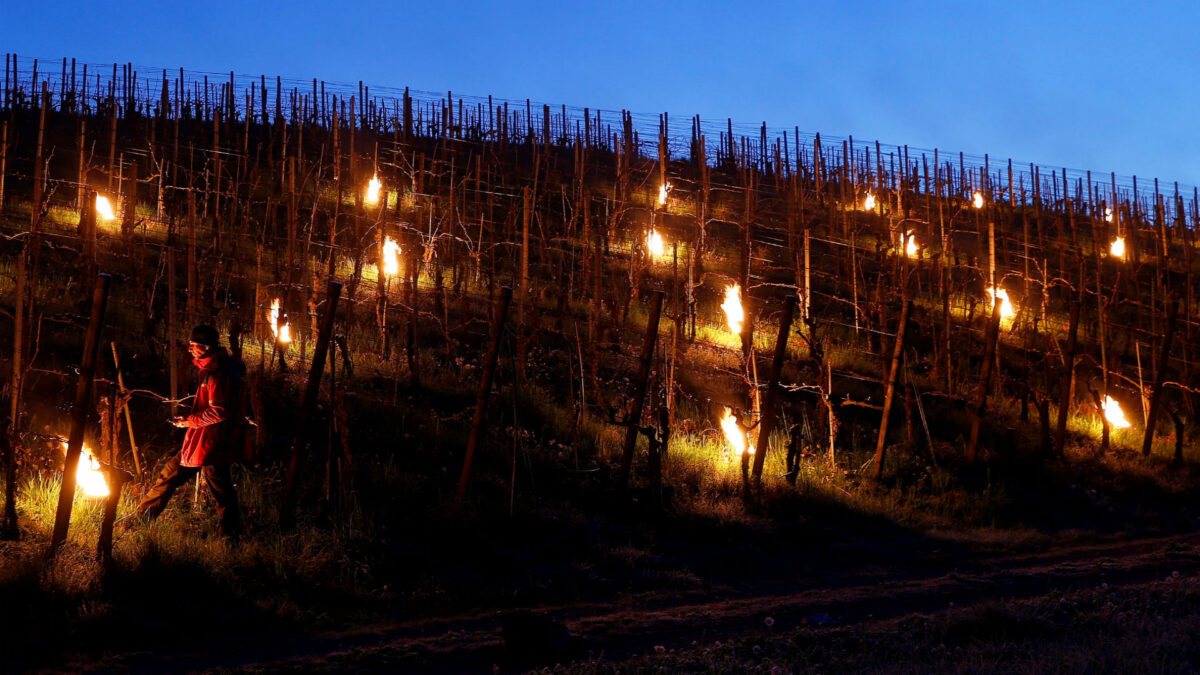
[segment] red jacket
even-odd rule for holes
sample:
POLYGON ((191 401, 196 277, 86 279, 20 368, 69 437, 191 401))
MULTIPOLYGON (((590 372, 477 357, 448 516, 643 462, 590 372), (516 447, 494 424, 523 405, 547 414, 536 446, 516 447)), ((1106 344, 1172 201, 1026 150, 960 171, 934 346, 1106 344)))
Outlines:
POLYGON ((245 415, 242 390, 242 364, 228 354, 223 348, 216 347, 205 356, 192 361, 200 371, 200 382, 195 395, 191 414, 184 418, 184 425, 187 429, 181 452, 181 465, 189 467, 198 467, 231 462, 238 458, 239 448, 237 441, 245 415))

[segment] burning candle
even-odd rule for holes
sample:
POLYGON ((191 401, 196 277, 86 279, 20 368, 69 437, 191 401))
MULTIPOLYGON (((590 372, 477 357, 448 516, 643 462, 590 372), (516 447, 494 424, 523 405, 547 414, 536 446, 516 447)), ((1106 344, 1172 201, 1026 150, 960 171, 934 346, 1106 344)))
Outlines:
POLYGON ((745 317, 740 295, 740 285, 735 283, 728 286, 725 291, 725 299, 721 306, 726 316, 728 326, 735 335, 740 335, 742 331, 742 327, 745 317))
POLYGON ((724 414, 720 422, 722 431, 729 445, 733 451, 734 457, 739 457, 747 453, 753 455, 755 451, 754 445, 748 444, 746 432, 741 428, 729 407, 724 407, 724 414))
POLYGON ((116 219, 112 206, 108 198, 97 193, 95 201, 95 210, 101 221, 107 221, 116 219))
POLYGON ((377 204, 379 201, 381 188, 381 184, 376 175, 371 178, 366 189, 365 202, 370 205, 377 204))
POLYGON ((973 207, 977 209, 983 208, 984 204, 984 199, 982 193, 979 191, 975 191, 973 194, 973 207))
MULTIPOLYGON (((100 464, 94 457, 85 443, 81 449, 76 471, 76 485, 83 492, 84 496, 96 498, 107 497, 110 493, 100 464)), ((68 444, 64 441, 62 444, 64 452, 67 452, 68 444)))
POLYGON ((1006 290, 1002 288, 992 288, 988 287, 987 292, 993 309, 998 301, 1000 304, 1000 311, 1002 319, 1010 319, 1015 316, 1014 308, 1008 297, 1006 290))
POLYGON ((1126 254, 1126 250, 1124 237, 1118 236, 1112 242, 1110 246, 1110 255, 1117 258, 1124 259, 1126 254))
POLYGON ((865 197, 863 205, 863 211, 869 211, 874 210, 876 206, 876 200, 874 194, 868 193, 865 197))
POLYGON ((381 254, 384 274, 388 276, 393 276, 399 274, 399 256, 402 251, 401 247, 390 237, 386 237, 381 254))
POLYGON ((1132 425, 1126 418, 1118 402, 1110 396, 1106 396, 1103 408, 1103 413, 1109 424, 1116 428, 1127 428, 1132 425))
POLYGON ((655 229, 651 229, 647 236, 646 242, 647 250, 652 257, 662 257, 665 253, 665 246, 663 238, 655 229))

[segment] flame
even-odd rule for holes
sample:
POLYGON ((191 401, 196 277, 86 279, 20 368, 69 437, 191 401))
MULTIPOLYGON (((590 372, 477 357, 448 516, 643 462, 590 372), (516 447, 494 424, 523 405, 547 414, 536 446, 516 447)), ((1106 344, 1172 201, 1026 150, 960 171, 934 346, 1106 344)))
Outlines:
POLYGON ((399 274, 399 256, 402 250, 398 243, 394 241, 391 237, 386 237, 382 250, 383 272, 390 277, 399 274))
POLYGON ((1113 210, 1109 207, 1105 207, 1105 221, 1111 223, 1113 220, 1113 210))
POLYGON ((662 257, 665 253, 665 245, 662 236, 656 230, 651 229, 647 236, 646 243, 647 249, 652 257, 662 257))
POLYGON ((742 331, 742 327, 745 317, 741 297, 739 284, 734 283, 728 286, 725 291, 725 299, 721 306, 726 315, 727 323, 731 330, 736 335, 740 335, 742 331))
POLYGON ((869 192, 864 199, 863 210, 868 211, 874 210, 876 206, 876 199, 874 195, 869 192))
MULTIPOLYGON (((81 449, 76 471, 76 485, 83 492, 84 496, 97 498, 107 497, 110 493, 100 464, 91 453, 85 443, 81 449)), ((62 445, 65 453, 69 445, 63 441, 62 445)))
POLYGON ((1106 396, 1103 408, 1104 415, 1110 425, 1116 428, 1127 428, 1132 426, 1125 416, 1118 402, 1110 396, 1106 396))
POLYGON ((285 344, 290 343, 291 340, 289 323, 285 322, 281 326, 279 322, 280 310, 280 299, 275 297, 272 302, 270 310, 268 314, 268 320, 277 342, 285 344))
POLYGON ((1118 236, 1112 242, 1110 246, 1110 255, 1119 258, 1124 259, 1126 254, 1126 250, 1124 237, 1118 236))
POLYGON ((365 196, 365 203, 372 205, 377 204, 379 201, 381 188, 381 183, 378 179, 377 175, 375 175, 369 181, 365 196))
POLYGON ((990 298, 993 309, 998 300, 1000 303, 1000 311, 1002 319, 1010 319, 1015 316, 1015 311, 1011 302, 1005 289, 1001 288, 997 289, 989 288, 986 291, 990 298))
POLYGON ((913 258, 918 257, 919 252, 914 233, 911 230, 904 235, 905 243, 905 253, 908 257, 913 258))
POLYGON ((984 199, 982 193, 976 190, 973 194, 973 207, 977 209, 983 208, 984 204, 984 199))
POLYGON ((741 428, 729 407, 724 407, 724 414, 720 422, 722 431, 731 448, 733 449, 735 457, 739 457, 745 454, 755 454, 755 447, 747 442, 747 434, 741 428))
POLYGON ((116 217, 111 204, 107 197, 97 193, 95 203, 95 207, 97 214, 102 221, 114 220, 116 217))
POLYGON ((668 194, 672 187, 670 182, 666 182, 659 186, 658 199, 658 206, 664 206, 666 202, 668 194))

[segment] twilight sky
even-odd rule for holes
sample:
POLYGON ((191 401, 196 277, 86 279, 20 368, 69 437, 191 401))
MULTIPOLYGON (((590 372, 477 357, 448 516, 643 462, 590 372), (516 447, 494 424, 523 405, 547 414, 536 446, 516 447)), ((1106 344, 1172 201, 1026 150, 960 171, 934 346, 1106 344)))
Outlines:
POLYGON ((132 62, 136 65, 307 78, 511 98, 687 117, 691 115, 814 132, 996 157, 1194 184, 1200 183, 1200 1, 1107 3, 1071 0, 923 2, 853 0, 814 2, 653 1, 559 2, 431 0, 421 2, 211 1, 23 2, 0 0, 0 51, 53 60, 66 56, 92 63, 132 62))

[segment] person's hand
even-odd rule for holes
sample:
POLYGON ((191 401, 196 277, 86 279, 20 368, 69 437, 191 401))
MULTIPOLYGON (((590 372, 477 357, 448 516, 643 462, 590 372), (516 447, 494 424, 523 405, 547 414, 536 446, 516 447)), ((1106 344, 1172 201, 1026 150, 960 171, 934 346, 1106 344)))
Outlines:
POLYGON ((184 428, 187 426, 186 422, 186 418, 177 416, 169 419, 169 423, 179 428, 184 428))

